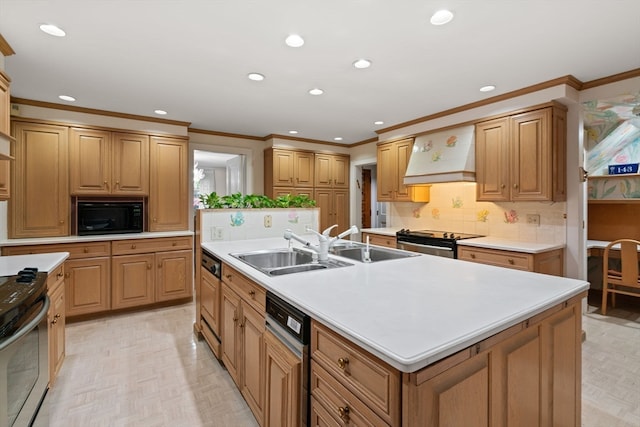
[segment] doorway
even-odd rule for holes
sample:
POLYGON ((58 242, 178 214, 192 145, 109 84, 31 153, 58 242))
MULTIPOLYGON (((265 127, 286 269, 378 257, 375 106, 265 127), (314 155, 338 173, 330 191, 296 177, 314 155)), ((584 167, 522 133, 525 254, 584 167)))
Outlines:
POLYGON ((238 193, 246 194, 246 163, 245 156, 241 154, 233 154, 223 153, 201 150, 193 150, 193 199, 194 207, 203 207, 199 200, 199 195, 208 194, 215 192, 220 196, 238 193))

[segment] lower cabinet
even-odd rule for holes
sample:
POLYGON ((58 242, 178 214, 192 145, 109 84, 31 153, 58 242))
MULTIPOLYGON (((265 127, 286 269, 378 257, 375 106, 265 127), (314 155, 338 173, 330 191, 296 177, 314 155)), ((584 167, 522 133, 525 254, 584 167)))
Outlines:
POLYGON ((381 234, 362 232, 362 242, 366 243, 368 236, 369 240, 369 243, 373 245, 382 246, 392 248, 396 248, 397 240, 395 236, 390 236, 381 234))
POLYGON ((48 294, 51 302, 49 310, 47 314, 48 324, 49 350, 48 348, 49 371, 49 386, 51 387, 55 381, 65 357, 65 325, 66 321, 65 308, 65 294, 64 265, 60 265, 55 271, 49 273, 47 280, 48 294))
POLYGON ((200 305, 201 329, 201 333, 216 357, 220 358, 220 338, 221 333, 220 328, 221 320, 220 316, 221 306, 221 287, 220 280, 206 269, 201 266, 199 301, 195 301, 200 305))
POLYGON ((300 358, 296 355, 273 334, 268 330, 264 333, 265 375, 265 394, 264 417, 264 427, 295 427, 299 425, 300 416, 301 382, 302 363, 300 358))
POLYGON ((563 276, 564 256, 564 249, 557 249, 534 254, 512 251, 464 246, 458 246, 458 259, 491 265, 514 269, 559 276, 563 276))
POLYGON ((141 254, 139 255, 130 255, 114 256, 112 259, 112 305, 113 309, 132 307, 140 305, 150 304, 154 302, 154 254, 141 254))
POLYGON ((265 315, 264 302, 265 290, 229 266, 223 264, 222 280, 221 317, 222 321, 221 332, 221 359, 234 381, 238 387, 259 424, 263 426, 264 416, 264 405, 265 363, 263 338, 265 331, 265 315))
POLYGON ((66 308, 68 317, 106 311, 111 310, 110 297, 110 257, 100 257, 98 258, 74 259, 68 259, 65 263, 65 276, 66 280, 67 300, 66 308))

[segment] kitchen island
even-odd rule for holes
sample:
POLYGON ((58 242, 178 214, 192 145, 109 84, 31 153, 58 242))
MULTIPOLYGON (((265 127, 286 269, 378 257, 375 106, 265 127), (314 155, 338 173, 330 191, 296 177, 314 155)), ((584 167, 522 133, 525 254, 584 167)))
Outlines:
MULTIPOLYGON (((283 238, 206 243, 201 246, 230 266, 261 286, 283 298, 312 317, 317 330, 327 330, 326 334, 311 334, 316 338, 333 334, 344 342, 373 356, 392 374, 380 377, 391 397, 373 396, 368 405, 388 425, 492 425, 529 425, 580 425, 580 365, 581 301, 588 287, 588 282, 495 267, 424 255, 366 264, 351 261, 354 265, 341 268, 270 277, 234 258, 229 253, 287 247, 283 238), (401 384, 394 385, 394 370, 401 384)), ((349 386, 347 378, 347 389, 358 392, 358 384, 349 386)), ((313 352, 318 343, 311 343, 313 352)))

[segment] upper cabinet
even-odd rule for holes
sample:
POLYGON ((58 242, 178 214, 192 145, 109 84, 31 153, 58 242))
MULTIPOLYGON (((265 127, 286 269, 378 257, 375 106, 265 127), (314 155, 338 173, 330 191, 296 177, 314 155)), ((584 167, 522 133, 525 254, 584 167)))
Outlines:
POLYGON ((9 88, 10 80, 5 74, 0 71, 0 200, 7 200, 10 196, 10 160, 2 160, 4 154, 9 154, 10 150, 9 144, 12 138, 10 136, 10 92, 9 88))
POLYGON ((377 201, 399 201, 422 202, 429 202, 430 186, 426 185, 418 186, 406 186, 403 182, 406 170, 411 154, 414 142, 412 138, 380 144, 377 148, 377 201))
POLYGON ((188 198, 188 159, 187 140, 175 138, 152 136, 150 140, 150 177, 149 214, 149 231, 163 231, 188 230, 188 211, 189 207, 188 198))
POLYGON ((147 135, 112 132, 100 130, 77 128, 70 128, 70 190, 72 195, 119 195, 144 196, 149 193, 149 139, 147 135))
POLYGON ((15 121, 12 128, 15 141, 13 154, 16 160, 11 171, 11 179, 14 197, 9 200, 9 238, 68 236, 70 229, 68 171, 68 127, 36 123, 28 123, 15 121))
POLYGON ((349 188, 349 167, 350 159, 348 155, 317 153, 315 155, 315 188, 349 188))
POLYGON ((566 108, 558 104, 554 104, 548 107, 490 120, 476 124, 476 161, 477 201, 566 201, 566 108))
POLYGON ((314 152, 283 149, 277 148, 267 148, 264 153, 264 174, 265 194, 271 197, 276 197, 276 194, 296 194, 308 192, 314 185, 314 152))

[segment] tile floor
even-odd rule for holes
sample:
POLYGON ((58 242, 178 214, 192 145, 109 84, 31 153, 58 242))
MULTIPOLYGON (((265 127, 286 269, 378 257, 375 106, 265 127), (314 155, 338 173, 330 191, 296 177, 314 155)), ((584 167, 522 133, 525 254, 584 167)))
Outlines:
MULTIPOLYGON (((48 397, 50 408, 50 427, 194 427, 257 426, 256 422, 228 374, 214 358, 204 341, 197 341, 192 332, 194 313, 193 303, 179 306, 67 324, 67 355, 58 379, 48 397)), ((640 427, 640 305, 628 309, 611 310, 605 318, 591 305, 583 320, 587 338, 583 346, 583 427, 640 427)))

